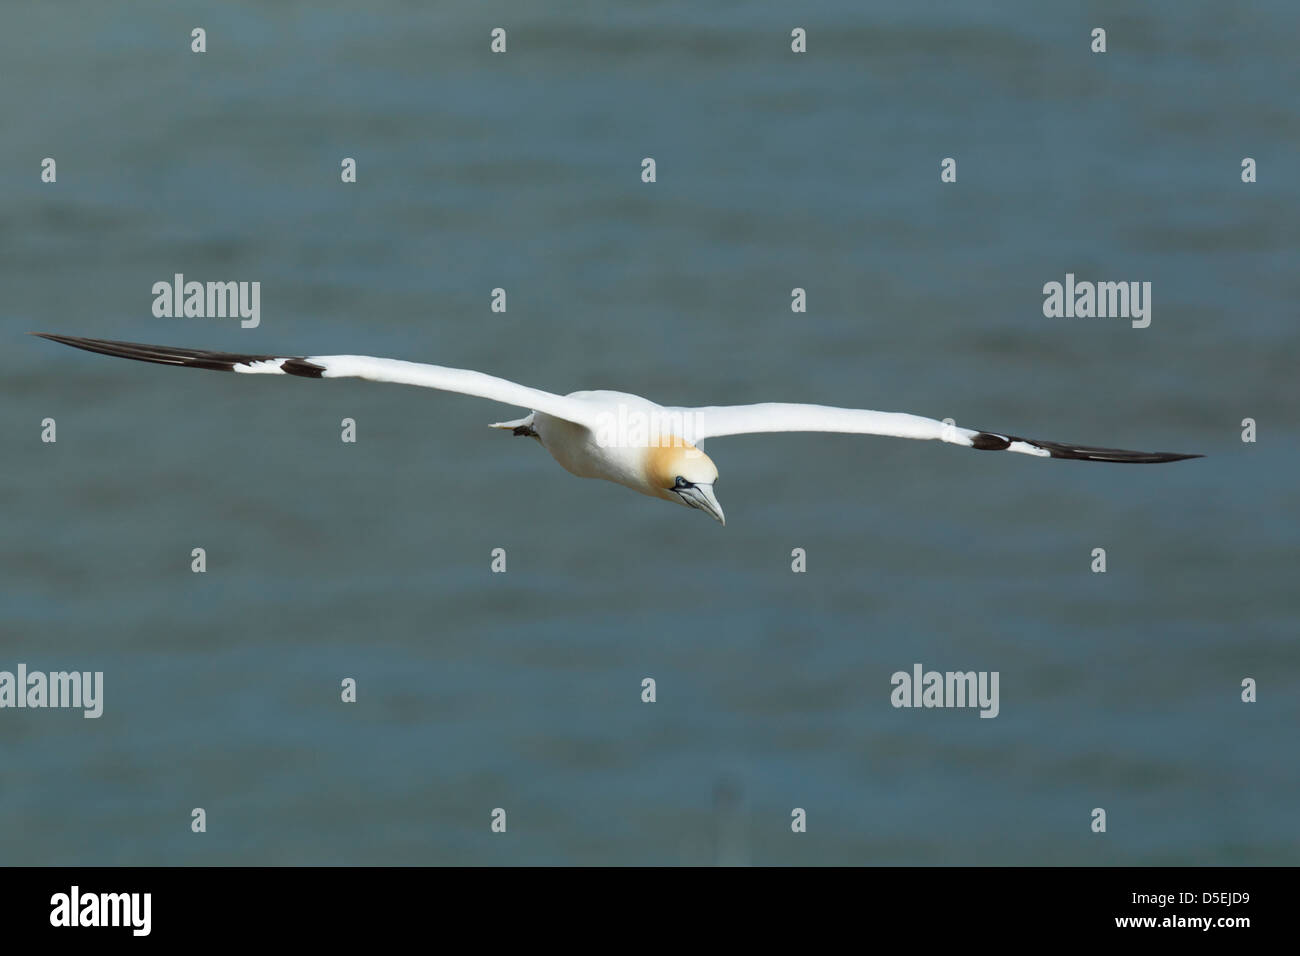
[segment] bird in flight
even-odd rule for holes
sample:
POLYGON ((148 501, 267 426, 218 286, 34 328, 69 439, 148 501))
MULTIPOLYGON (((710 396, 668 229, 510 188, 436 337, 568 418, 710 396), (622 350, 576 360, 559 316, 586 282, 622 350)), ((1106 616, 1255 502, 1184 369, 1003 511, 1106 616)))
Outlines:
POLYGON ((1003 433, 957 427, 953 423, 907 414, 803 404, 767 403, 734 406, 664 407, 636 395, 611 391, 580 391, 561 396, 475 371, 377 357, 350 355, 293 357, 198 350, 41 333, 31 333, 59 343, 102 354, 160 364, 254 374, 276 374, 318 379, 351 378, 424 387, 474 396, 531 410, 525 418, 490 425, 536 439, 564 469, 578 476, 612 481, 638 492, 703 511, 725 525, 725 517, 714 490, 719 470, 698 446, 703 440, 730 435, 776 432, 836 432, 940 441, 979 450, 1007 451, 1039 457, 1126 463, 1159 463, 1202 457, 1194 454, 1128 451, 1022 438, 1003 433))

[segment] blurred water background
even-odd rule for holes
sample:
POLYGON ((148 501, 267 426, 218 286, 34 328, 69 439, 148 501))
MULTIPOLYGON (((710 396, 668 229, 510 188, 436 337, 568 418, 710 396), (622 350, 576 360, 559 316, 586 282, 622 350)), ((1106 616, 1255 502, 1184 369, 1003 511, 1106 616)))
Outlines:
POLYGON ((9 4, 0 31, 0 275, 0 576, 0 668, 103 670, 105 715, 0 710, 0 862, 70 864, 1216 864, 1300 862, 1297 615, 1297 105, 1300 7, 1290 2, 936 3, 342 3, 9 4), (616 387, 671 404, 801 401, 915 412, 1022 435, 1210 456, 1166 467, 1122 467, 961 452, 938 444, 816 434, 736 437, 710 443, 729 524, 563 472, 538 446, 484 428, 513 410, 475 399, 369 383, 243 378, 108 360, 23 336, 29 330, 256 352, 376 354, 478 369, 556 391, 616 387), (891 673, 925 668, 1000 672, 1001 715, 890 707, 891 673), (260 280, 262 321, 153 318, 151 284, 180 272, 195 280, 260 280), (1153 282, 1152 324, 1042 316, 1043 283, 1078 278, 1153 282), (939 183, 941 158, 958 159, 958 183, 939 183), (343 156, 358 160, 357 184, 338 181, 343 156), (57 185, 38 181, 44 156, 58 160, 57 185), (1242 678, 1259 681, 1259 703, 1240 703, 1242 678), (358 680, 357 704, 339 702, 341 678, 358 680), (790 53, 793 27, 808 30, 808 54, 790 53), (1106 835, 1089 832, 1092 807, 1108 811, 1106 835), (808 833, 789 832, 793 807, 808 810, 808 833), (489 832, 494 807, 508 810, 508 834, 489 832), (208 833, 190 833, 191 808, 207 810, 208 833), (355 446, 338 440, 343 417, 359 423, 355 446), (1108 29, 1108 53, 1089 52, 1095 26, 1108 29), (506 55, 488 51, 496 26, 509 31, 506 55), (791 288, 807 289, 808 313, 791 313, 791 288), (189 52, 193 27, 206 28, 208 53, 189 52), (791 573, 791 549, 807 549, 808 573, 791 573), (639 181, 644 156, 657 159, 657 184, 639 181), (208 572, 190 573, 193 547, 207 549, 208 572), (1259 162, 1256 185, 1239 180, 1245 156, 1259 162), (1093 548, 1107 549, 1107 574, 1090 573, 1093 548), (57 444, 39 441, 43 418, 57 419, 57 444), (1258 420, 1258 443, 1240 442, 1244 417, 1258 420), (507 549, 508 573, 488 572, 496 547, 507 549), (640 702, 644 676, 657 680, 658 703, 640 702), (507 289, 508 312, 488 310, 495 287, 507 289))

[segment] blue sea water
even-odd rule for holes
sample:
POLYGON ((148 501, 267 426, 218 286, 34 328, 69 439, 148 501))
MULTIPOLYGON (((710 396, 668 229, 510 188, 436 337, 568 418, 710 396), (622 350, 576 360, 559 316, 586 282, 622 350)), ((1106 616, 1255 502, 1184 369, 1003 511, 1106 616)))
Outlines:
POLYGON ((554 6, 478 3, 14 4, 0 16, 0 270, 0 503, 0 668, 104 671, 104 714, 0 709, 0 862, 11 864, 1296 864, 1300 661, 1297 651, 1297 183, 1299 7, 1285 2, 1027 3, 585 3, 554 6), (830 435, 753 435, 710 442, 728 523, 562 472, 537 445, 483 427, 516 413, 477 399, 400 387, 182 371, 91 356, 22 335, 29 330, 288 355, 357 352, 474 368, 555 391, 614 387, 672 405, 798 401, 911 412, 1029 436, 1208 456, 1168 466, 1114 466, 965 452, 935 443, 830 435), (1000 714, 892 708, 890 677, 914 665, 1000 673, 1000 714), (262 322, 153 317, 151 286, 174 275, 262 283, 262 322), (1042 286, 1066 277, 1152 282, 1152 323, 1044 317, 1042 286), (357 183, 340 183, 342 157, 357 159, 357 183), (489 52, 492 28, 507 29, 507 53, 489 52), (807 29, 808 53, 790 52, 792 28, 807 29), (940 183, 942 158, 957 159, 958 182, 940 183), (193 27, 207 29, 207 53, 190 52, 193 27), (1258 182, 1241 182, 1242 157, 1257 160, 1258 182), (57 184, 38 177, 45 156, 57 159, 57 184), (1107 53, 1089 51, 1096 26, 1107 28, 1107 53), (343 678, 357 680, 357 703, 340 702, 343 678), (792 809, 807 810, 807 833, 791 833, 792 809), (340 442, 342 419, 357 421, 358 442, 340 442), (508 311, 490 311, 492 289, 507 289, 508 311), (507 810, 507 833, 490 832, 493 809, 507 810), (57 443, 40 441, 42 419, 56 419, 57 443), (1258 681, 1258 702, 1241 702, 1243 679, 1258 681), (641 182, 642 158, 656 159, 657 182, 641 182))

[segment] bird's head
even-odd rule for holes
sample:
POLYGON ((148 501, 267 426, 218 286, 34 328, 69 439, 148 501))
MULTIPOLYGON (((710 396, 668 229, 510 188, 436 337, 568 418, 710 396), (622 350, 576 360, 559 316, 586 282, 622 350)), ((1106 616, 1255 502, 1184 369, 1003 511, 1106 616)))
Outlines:
POLYGON ((712 460, 701 450, 681 439, 648 449, 647 469, 650 486, 658 496, 707 513, 725 526, 725 516, 713 490, 719 472, 712 460))

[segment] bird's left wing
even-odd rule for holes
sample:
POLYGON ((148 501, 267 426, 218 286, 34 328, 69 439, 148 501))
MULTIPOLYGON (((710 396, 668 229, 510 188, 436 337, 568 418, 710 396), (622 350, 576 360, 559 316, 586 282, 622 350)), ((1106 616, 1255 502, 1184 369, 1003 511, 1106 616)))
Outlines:
POLYGON ((1002 433, 963 428, 951 423, 909 414, 802 404, 762 403, 753 405, 700 407, 673 409, 681 414, 689 440, 698 441, 721 436, 755 433, 786 432, 830 432, 874 435, 926 440, 936 440, 980 450, 1004 450, 1041 457, 1132 463, 1156 463, 1203 457, 1193 454, 1129 451, 1022 438, 1002 433))
POLYGON ((599 417, 590 402, 532 388, 479 372, 378 357, 351 355, 292 357, 233 353, 150 345, 40 333, 32 333, 59 343, 102 354, 160 364, 218 370, 249 374, 280 374, 311 378, 353 378, 423 387, 475 396, 515 406, 537 410, 545 414, 586 425, 593 425, 599 417))

